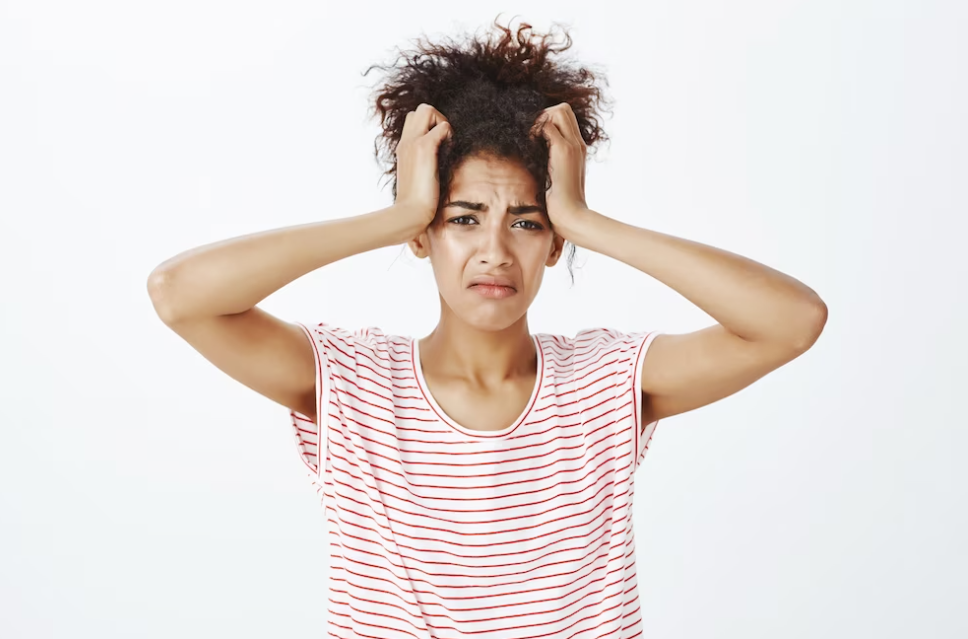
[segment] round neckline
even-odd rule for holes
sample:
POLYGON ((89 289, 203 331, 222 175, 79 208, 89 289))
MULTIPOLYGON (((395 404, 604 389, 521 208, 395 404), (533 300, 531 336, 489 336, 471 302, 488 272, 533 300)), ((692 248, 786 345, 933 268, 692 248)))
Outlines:
POLYGON ((509 436, 521 425, 531 413, 544 386, 544 358, 540 338, 535 334, 530 334, 535 345, 537 357, 537 367, 535 383, 528 401, 523 411, 511 425, 500 430, 492 431, 483 431, 464 427, 449 416, 439 405, 430 391, 423 374, 419 356, 419 340, 415 337, 410 337, 411 347, 411 363, 415 378, 422 395, 442 421, 455 430, 465 435, 489 439, 499 439, 509 436))

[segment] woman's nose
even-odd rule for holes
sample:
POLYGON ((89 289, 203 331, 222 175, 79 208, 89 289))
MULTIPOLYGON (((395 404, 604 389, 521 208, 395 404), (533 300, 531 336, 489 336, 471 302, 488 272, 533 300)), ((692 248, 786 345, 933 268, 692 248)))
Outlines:
POLYGON ((491 263, 498 263, 507 261, 510 254, 509 247, 509 243, 511 239, 511 229, 508 229, 501 225, 485 225, 479 236, 481 243, 479 250, 481 257, 491 263))

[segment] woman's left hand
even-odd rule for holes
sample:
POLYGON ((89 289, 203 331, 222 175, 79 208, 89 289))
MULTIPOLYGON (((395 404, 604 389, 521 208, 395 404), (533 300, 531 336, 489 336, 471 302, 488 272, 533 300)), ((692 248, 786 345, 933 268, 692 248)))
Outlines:
POLYGON ((549 172, 552 183, 545 196, 548 215, 552 225, 559 229, 573 223, 588 210, 584 191, 585 165, 587 148, 581 134, 575 114, 567 102, 562 102, 554 106, 544 109, 536 119, 531 131, 531 135, 541 135, 549 144, 549 172))

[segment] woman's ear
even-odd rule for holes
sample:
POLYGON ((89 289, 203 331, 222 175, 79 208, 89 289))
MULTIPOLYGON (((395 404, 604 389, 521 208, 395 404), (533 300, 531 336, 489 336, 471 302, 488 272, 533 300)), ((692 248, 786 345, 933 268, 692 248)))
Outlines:
POLYGON ((428 232, 425 230, 419 235, 411 240, 407 243, 413 253, 417 258, 422 259, 429 257, 429 241, 428 232))
POLYGON ((547 260, 545 265, 550 267, 555 265, 562 255, 564 242, 566 241, 564 237, 554 232, 552 246, 547 260))
POLYGON ((428 258, 430 254, 430 233, 439 229, 441 222, 441 213, 439 208, 433 219, 421 233, 407 243, 413 253, 417 258, 422 259, 428 258))

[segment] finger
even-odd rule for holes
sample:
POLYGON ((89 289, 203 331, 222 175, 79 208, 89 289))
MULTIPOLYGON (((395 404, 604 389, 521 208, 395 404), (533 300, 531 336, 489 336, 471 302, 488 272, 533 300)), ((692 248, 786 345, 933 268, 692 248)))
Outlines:
POLYGON ((419 132, 417 134, 414 118, 415 111, 408 111, 405 116, 403 130, 401 134, 400 142, 404 142, 419 136, 419 132))
POLYGON ((583 145, 584 143, 576 116, 568 103, 564 102, 550 109, 551 116, 554 122, 558 125, 559 129, 566 138, 570 138, 577 144, 583 145))
POLYGON ((536 137, 540 135, 540 129, 549 118, 549 109, 547 108, 539 111, 535 117, 529 131, 529 136, 536 137))
POLYGON ((420 137, 426 134, 440 122, 447 122, 446 118, 441 112, 431 105, 426 103, 421 103, 415 110, 407 113, 405 117, 404 127, 401 137, 401 141, 420 137))
POLYGON ((584 140, 574 111, 569 107, 565 110, 567 111, 565 120, 567 120, 576 140, 580 143, 584 144, 584 140))
POLYGON ((556 144, 562 144, 566 143, 566 140, 557 124, 553 118, 549 117, 542 125, 539 132, 548 142, 550 147, 556 144))
POLYGON ((439 144, 441 140, 445 138, 449 139, 453 137, 453 130, 448 120, 440 120, 431 130, 428 135, 432 138, 435 144, 439 144))
MULTIPOLYGON (((417 117, 424 117, 422 132, 427 133, 433 131, 442 123, 446 123, 449 127, 449 121, 441 112, 431 105, 423 103, 418 106, 417 113, 417 117)), ((438 133, 443 137, 443 131, 438 133)))

